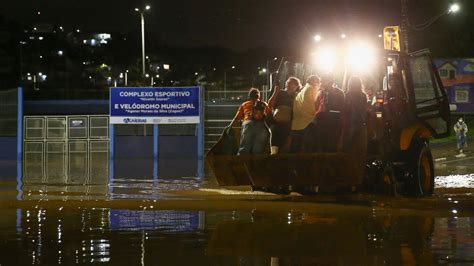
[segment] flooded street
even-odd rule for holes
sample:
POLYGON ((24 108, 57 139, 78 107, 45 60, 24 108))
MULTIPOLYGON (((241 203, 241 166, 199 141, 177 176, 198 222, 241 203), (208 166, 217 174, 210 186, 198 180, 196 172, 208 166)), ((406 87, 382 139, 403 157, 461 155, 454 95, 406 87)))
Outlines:
POLYGON ((260 192, 251 192, 248 187, 219 188, 213 178, 138 179, 134 180, 116 179, 110 185, 105 182, 87 186, 71 185, 22 184, 21 190, 15 180, 1 182, 0 265, 4 265, 108 263, 116 265, 417 265, 451 264, 460 265, 472 265, 474 261, 474 190, 473 175, 460 175, 470 167, 470 160, 461 161, 437 163, 436 195, 425 198, 389 197, 363 194, 302 196, 298 195, 278 195, 260 192))
POLYGON ((209 266, 474 265, 474 149, 469 148, 474 138, 474 0, 428 1, 240 1, 24 1, 3 1, 0 16, 0 265, 120 265, 209 266))

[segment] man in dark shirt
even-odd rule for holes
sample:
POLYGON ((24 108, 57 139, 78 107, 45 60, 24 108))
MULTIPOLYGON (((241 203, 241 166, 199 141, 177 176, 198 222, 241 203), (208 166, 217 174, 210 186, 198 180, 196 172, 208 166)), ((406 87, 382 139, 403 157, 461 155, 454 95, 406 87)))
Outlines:
POLYGON ((337 152, 341 131, 341 113, 344 108, 344 94, 342 90, 336 87, 334 83, 334 77, 330 72, 321 77, 321 88, 316 97, 316 110, 315 117, 313 121, 314 127, 314 134, 316 139, 313 151, 318 152, 337 152))
POLYGON ((274 101, 269 101, 269 105, 274 106, 273 123, 270 128, 272 133, 272 139, 271 137, 272 146, 271 153, 274 154, 285 152, 289 149, 289 144, 290 140, 288 138, 291 128, 293 104, 295 98, 298 92, 301 88, 301 83, 299 79, 294 77, 291 77, 286 81, 284 90, 279 89, 279 86, 275 86, 274 101))

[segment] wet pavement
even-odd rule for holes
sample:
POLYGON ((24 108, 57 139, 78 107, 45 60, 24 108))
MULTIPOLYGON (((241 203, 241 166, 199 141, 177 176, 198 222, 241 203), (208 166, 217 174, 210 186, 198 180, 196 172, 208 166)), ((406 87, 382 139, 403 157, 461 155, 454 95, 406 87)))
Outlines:
POLYGON ((297 195, 278 195, 260 192, 251 192, 248 187, 220 188, 214 178, 163 178, 158 180, 146 179, 116 179, 110 184, 103 182, 91 185, 53 185, 24 183, 20 188, 15 180, 1 181, 0 186, 0 265, 21 265, 38 264, 42 265, 100 263, 119 265, 434 265, 438 264, 461 265, 474 265, 474 175, 464 173, 474 173, 474 161, 471 157, 458 160, 447 160, 436 164, 437 177, 435 195, 423 198, 413 197, 391 197, 364 194, 303 196, 297 195))

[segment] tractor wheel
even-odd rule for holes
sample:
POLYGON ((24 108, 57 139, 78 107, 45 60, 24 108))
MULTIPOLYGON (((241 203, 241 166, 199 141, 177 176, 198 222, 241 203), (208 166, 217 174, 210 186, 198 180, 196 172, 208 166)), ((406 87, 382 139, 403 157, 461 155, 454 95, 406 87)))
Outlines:
POLYGON ((432 155, 430 150, 428 146, 423 145, 416 153, 412 154, 412 161, 409 170, 410 174, 411 172, 412 179, 409 183, 408 192, 412 195, 425 196, 432 195, 434 191, 434 167, 432 155))

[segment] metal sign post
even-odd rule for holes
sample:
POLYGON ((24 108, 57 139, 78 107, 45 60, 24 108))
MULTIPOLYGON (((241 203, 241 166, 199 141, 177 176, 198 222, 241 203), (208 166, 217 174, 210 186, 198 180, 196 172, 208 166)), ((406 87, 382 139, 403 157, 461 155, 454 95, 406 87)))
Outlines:
POLYGON ((23 176, 22 168, 23 162, 22 164, 23 157, 23 153, 22 155, 23 149, 23 117, 23 92, 22 87, 18 87, 17 100, 17 190, 18 192, 17 199, 20 200, 22 199, 22 174, 23 176))

